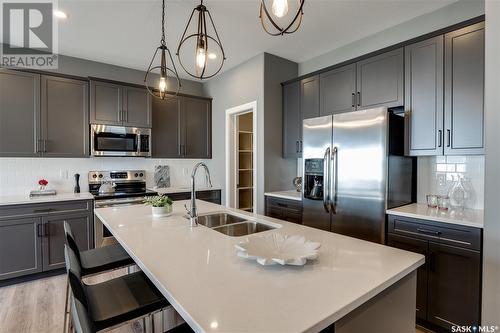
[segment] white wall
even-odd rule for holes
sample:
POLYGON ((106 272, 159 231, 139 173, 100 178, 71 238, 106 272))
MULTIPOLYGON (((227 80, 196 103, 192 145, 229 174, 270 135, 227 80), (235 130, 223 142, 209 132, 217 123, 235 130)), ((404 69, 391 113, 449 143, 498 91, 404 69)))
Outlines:
POLYGON ((453 182, 453 177, 462 176, 467 178, 467 187, 470 196, 466 204, 466 208, 479 209, 484 209, 484 166, 485 168, 484 156, 435 156, 431 157, 418 157, 418 170, 417 201, 420 203, 426 203, 426 194, 448 194, 453 182))
POLYGON ((486 153, 485 216, 485 225, 483 238, 484 242, 484 249, 483 262, 484 266, 483 275, 483 291, 482 324, 500 326, 500 133, 499 129, 500 119, 500 0, 486 0, 486 55, 485 64, 486 74, 485 81, 486 85, 485 100, 486 153))
POLYGON ((372 52, 425 34, 484 14, 484 1, 480 0, 461 0, 457 2, 430 13, 415 18, 409 21, 341 47, 306 61, 299 64, 299 75, 303 75, 372 52))
MULTIPOLYGON (((43 178, 49 181, 49 188, 55 189, 59 192, 72 192, 74 187, 74 174, 78 172, 81 176, 80 181, 81 191, 88 191, 88 185, 87 176, 89 171, 96 170, 118 170, 135 169, 146 170, 148 188, 153 186, 154 165, 170 165, 171 186, 182 186, 190 184, 190 176, 193 166, 200 160, 175 160, 140 158, 112 158, 104 157, 102 158, 0 158, 0 196, 11 195, 25 195, 38 187, 37 182, 43 178)), ((205 179, 203 172, 198 172, 197 177, 197 184, 205 184, 205 179)), ((224 184, 221 179, 214 175, 212 181, 214 185, 224 184)), ((210 165, 211 161, 205 161, 210 165)))

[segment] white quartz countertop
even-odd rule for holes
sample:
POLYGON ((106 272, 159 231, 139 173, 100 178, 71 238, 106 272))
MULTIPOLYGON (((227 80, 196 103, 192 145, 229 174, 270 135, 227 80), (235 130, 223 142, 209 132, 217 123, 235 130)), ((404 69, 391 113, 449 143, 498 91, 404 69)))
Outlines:
POLYGON ((388 210, 387 209, 386 214, 428 220, 440 222, 460 225, 481 228, 483 228, 483 217, 484 213, 483 210, 467 209, 462 210, 452 209, 445 211, 439 210, 436 208, 430 208, 425 204, 419 204, 415 203, 388 210))
MULTIPOLYGON (((156 187, 150 188, 150 189, 160 194, 182 193, 191 191, 191 186, 187 185, 183 185, 185 186, 176 186, 164 188, 154 188, 156 187)), ((206 187, 200 186, 196 186, 196 191, 221 190, 221 186, 217 185, 215 185, 211 187, 205 186, 206 187)))
POLYGON ((4 205, 27 204, 40 203, 57 202, 62 201, 85 200, 92 200, 94 199, 93 195, 88 192, 83 192, 78 194, 72 193, 59 193, 55 195, 30 197, 29 194, 25 195, 0 196, 0 206, 4 205))
POLYGON ((298 201, 302 201, 302 193, 295 190, 288 190, 286 191, 281 191, 267 192, 266 191, 265 196, 269 196, 279 198, 285 199, 298 201))
POLYGON ((318 259, 303 266, 262 266, 253 261, 237 257, 234 245, 248 236, 231 237, 202 226, 190 228, 183 206, 187 201, 178 201, 173 203, 173 213, 170 217, 152 218, 151 207, 144 205, 101 208, 95 210, 96 214, 166 298, 196 332, 316 332, 333 323, 422 265, 425 259, 422 255, 274 219, 197 200, 199 214, 232 210, 234 214, 282 227, 247 237, 257 237, 274 232, 304 235, 307 239, 321 243, 318 259))

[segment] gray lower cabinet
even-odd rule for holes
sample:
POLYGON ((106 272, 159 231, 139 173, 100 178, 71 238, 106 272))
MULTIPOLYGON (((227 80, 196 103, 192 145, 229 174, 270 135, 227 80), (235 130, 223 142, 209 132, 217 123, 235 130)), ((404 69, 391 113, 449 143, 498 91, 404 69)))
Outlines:
POLYGON ((155 99, 153 102, 153 108, 152 154, 153 158, 212 158, 212 122, 211 99, 199 97, 177 96, 163 100, 155 99))
POLYGON ((88 81, 70 79, 52 76, 41 75, 41 115, 42 155, 48 157, 87 157, 89 154, 89 126, 88 103, 88 81))
POLYGON ((314 118, 320 116, 320 79, 318 75, 310 77, 300 80, 300 111, 303 119, 314 118))
POLYGON ((93 248, 93 201, 73 201, 50 203, 2 206, 0 210, 0 280, 4 280, 60 268, 64 267, 64 237, 63 224, 66 220, 71 226, 79 247, 83 250, 93 248))
POLYGON ((356 109, 356 66, 354 63, 349 65, 334 69, 320 75, 320 115, 323 116, 353 111, 356 109))
POLYGON ((152 124, 152 101, 151 96, 145 88, 124 85, 117 83, 92 80, 90 84, 90 122, 96 124, 101 124, 123 126, 151 128, 152 124))
POLYGON ((356 100, 356 105, 357 109, 365 109, 382 106, 391 107, 403 106, 404 102, 404 89, 403 50, 404 49, 401 48, 388 52, 360 61, 356 63, 356 73, 357 77, 356 82, 357 87, 356 100))
POLYGON ((409 150, 408 154, 413 156, 422 155, 437 155, 442 154, 443 146, 443 36, 439 36, 414 44, 410 45, 405 48, 405 116, 407 120, 407 133, 406 137, 408 141, 406 145, 409 150))
POLYGON ((0 280, 41 272, 43 267, 42 258, 42 238, 40 237, 42 224, 40 217, 32 217, 28 218, 15 218, 3 221, 0 221, 0 280))
POLYGON ((0 69, 0 156, 17 157, 25 157, 38 156, 38 145, 40 137, 40 131, 39 127, 40 117, 40 75, 31 73, 4 69, 0 69))
POLYGON ((278 198, 270 196, 265 196, 265 215, 271 217, 298 224, 302 224, 302 203, 301 201, 278 198))
POLYGON ((74 214, 64 214, 47 216, 42 218, 43 230, 43 270, 46 271, 53 269, 61 268, 65 266, 64 251, 65 238, 64 233, 64 222, 67 222, 70 226, 75 236, 77 244, 80 250, 87 250, 92 248, 92 228, 93 217, 87 213, 78 213, 74 214))
MULTIPOLYGON (((221 203, 221 190, 206 190, 202 191, 198 191, 196 192, 196 196, 197 200, 201 200, 209 202, 220 205, 221 203)), ((181 192, 179 193, 174 193, 168 194, 168 197, 172 199, 174 201, 184 200, 188 200, 192 197, 190 192, 181 192)))
POLYGON ((457 154, 484 154, 484 76, 485 46, 485 34, 484 23, 480 23, 449 33, 445 35, 445 93, 444 106, 445 122, 444 126, 446 131, 444 153, 448 155, 457 154))
POLYGON ((295 82, 282 86, 283 102, 283 112, 282 116, 283 122, 283 141, 282 154, 284 158, 297 158, 301 157, 302 129, 302 117, 300 111, 300 87, 299 82, 295 82))

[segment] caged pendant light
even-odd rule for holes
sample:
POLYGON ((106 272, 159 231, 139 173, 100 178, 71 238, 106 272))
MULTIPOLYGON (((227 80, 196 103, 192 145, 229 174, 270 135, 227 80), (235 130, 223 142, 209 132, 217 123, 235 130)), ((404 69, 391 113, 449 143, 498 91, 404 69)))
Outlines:
POLYGON ((200 4, 193 9, 179 44, 176 55, 182 67, 190 76, 200 79, 207 79, 212 77, 219 73, 226 59, 223 47, 211 15, 207 7, 203 4, 203 0, 201 0, 200 4), (196 26, 196 30, 192 33, 188 33, 192 20, 196 26), (197 15, 197 20, 192 19, 197 15), (211 36, 209 29, 213 31, 211 36))
POLYGON ((271 0, 272 2, 270 7, 271 11, 269 11, 269 0, 261 0, 259 17, 264 31, 270 35, 276 36, 294 33, 298 30, 302 22, 303 12, 303 7, 306 0, 297 0, 297 12, 292 16, 292 20, 281 26, 279 24, 287 15, 289 11, 289 0, 271 0), (266 24, 265 21, 269 21, 270 24, 266 24))
POLYGON ((178 94, 181 86, 181 83, 172 57, 170 51, 166 46, 165 31, 165 0, 162 0, 162 28, 160 44, 156 49, 154 53, 144 78, 144 83, 149 93, 156 98, 165 99, 169 88, 168 85, 168 77, 174 77, 176 81, 176 88, 170 91, 170 96, 174 96, 178 94), (150 78, 155 74, 159 74, 160 77, 157 84, 153 84, 158 88, 152 90, 149 83, 154 79, 150 78), (160 54, 160 65, 153 65, 158 54, 160 54), (167 52, 168 54, 168 58, 173 68, 168 67, 167 62, 167 52))

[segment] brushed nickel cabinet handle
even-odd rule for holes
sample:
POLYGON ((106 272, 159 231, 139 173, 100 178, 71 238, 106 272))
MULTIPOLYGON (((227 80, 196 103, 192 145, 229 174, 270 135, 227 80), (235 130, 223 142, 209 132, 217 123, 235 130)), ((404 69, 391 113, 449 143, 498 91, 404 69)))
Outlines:
POLYGON ((352 107, 354 108, 356 103, 355 99, 356 101, 356 97, 354 91, 352 94, 352 107))
POLYGON ((361 106, 361 94, 358 90, 357 95, 357 106, 361 106))
POLYGON ((442 130, 438 130, 438 147, 442 147, 442 130))
POLYGON ((447 129, 447 147, 451 147, 451 130, 449 129, 447 129))

